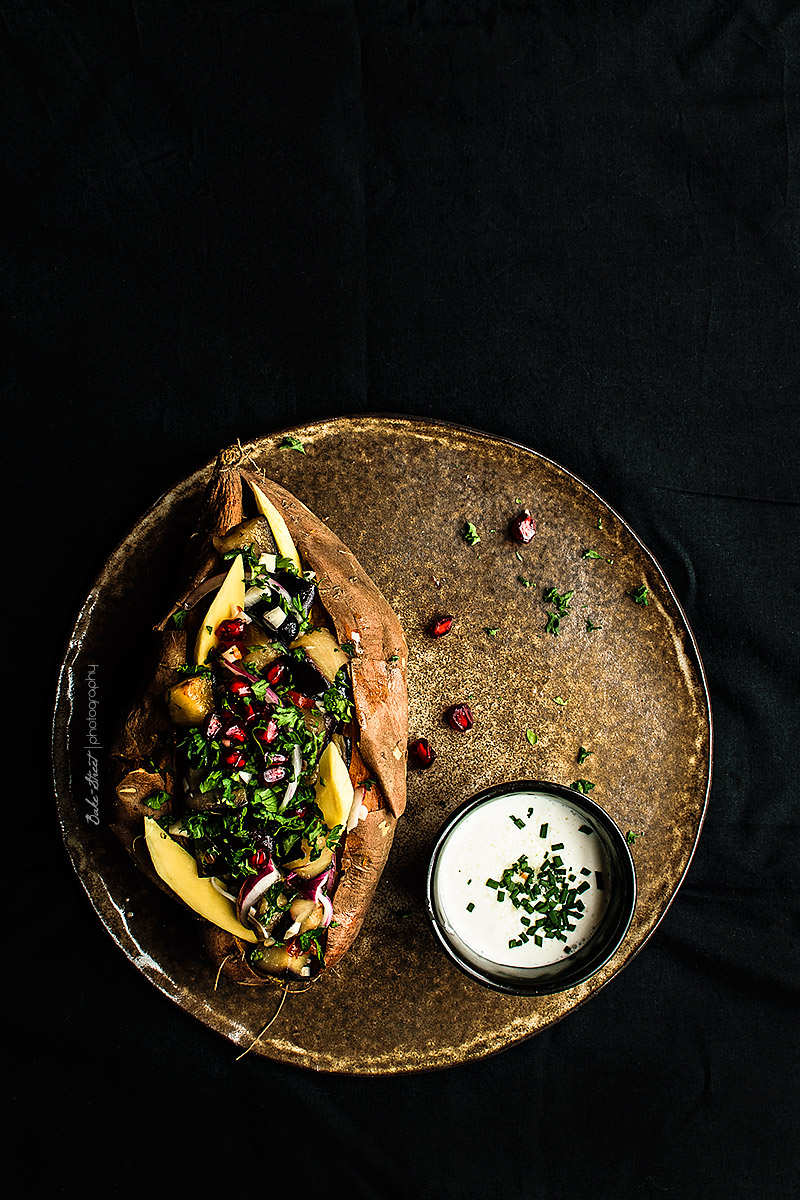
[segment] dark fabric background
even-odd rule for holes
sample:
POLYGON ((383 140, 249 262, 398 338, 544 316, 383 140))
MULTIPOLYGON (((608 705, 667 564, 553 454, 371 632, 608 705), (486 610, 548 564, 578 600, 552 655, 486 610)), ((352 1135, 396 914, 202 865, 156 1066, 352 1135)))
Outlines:
POLYGON ((800 12, 792 3, 660 2, 373 3, 0 0, 4 97, 0 119, 5 175, 0 283, 4 316, 5 468, 12 517, 5 561, 18 574, 5 615, 6 642, 21 653, 6 730, 4 887, 13 947, 6 957, 6 1093, 11 1105, 9 1160, 22 1165, 26 1191, 127 1197, 272 1191, 287 1168, 297 1195, 341 1185, 353 1198, 469 1198, 786 1198, 797 1195, 798 957, 798 386, 800 382, 800 12), (524 442, 581 476, 625 517, 664 566, 698 638, 710 684, 716 737, 714 784, 704 833, 683 889, 644 952, 590 1003, 551 1030, 488 1059, 440 1073, 373 1079, 321 1076, 246 1056, 170 1003, 118 952, 91 910, 61 846, 46 755, 58 664, 82 600, 103 560, 151 502, 226 444, 322 416, 365 411, 445 418, 524 442))

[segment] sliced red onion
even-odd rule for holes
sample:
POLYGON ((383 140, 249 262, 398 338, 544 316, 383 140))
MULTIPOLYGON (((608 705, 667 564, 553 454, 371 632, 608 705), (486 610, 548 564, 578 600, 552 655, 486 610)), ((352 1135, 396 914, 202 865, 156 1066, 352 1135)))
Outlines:
POLYGON ((244 922, 248 917, 252 908, 263 896, 269 888, 281 878, 281 874, 270 857, 262 872, 245 880, 240 890, 237 902, 237 912, 240 920, 244 922))
POLYGON ((292 598, 287 589, 277 582, 274 578, 269 578, 269 588, 278 594, 292 607, 292 598))
POLYGON ((220 880, 214 876, 210 876, 210 881, 215 890, 220 894, 231 901, 235 904, 237 903, 237 897, 224 888, 220 880))
POLYGON ((318 902, 322 904, 324 911, 322 923, 322 928, 326 928, 331 924, 333 917, 333 909, 332 902, 325 892, 321 891, 318 896, 318 902))
POLYGON ((182 605, 183 609, 188 609, 194 606, 198 601, 211 592, 218 590, 226 577, 226 573, 220 573, 201 583, 192 591, 182 605))

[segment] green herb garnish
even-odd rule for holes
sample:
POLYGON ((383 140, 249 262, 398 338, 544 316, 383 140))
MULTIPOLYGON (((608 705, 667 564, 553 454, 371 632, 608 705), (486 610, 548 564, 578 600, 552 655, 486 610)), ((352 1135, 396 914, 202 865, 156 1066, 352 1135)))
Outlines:
POLYGON ((297 436, 290 435, 286 435, 279 444, 279 449, 291 449, 305 454, 305 449, 303 444, 297 436))
POLYGON ((466 522, 462 536, 467 543, 471 545, 475 545, 481 541, 480 535, 477 532, 475 525, 470 522, 466 522))
POLYGON ((646 585, 643 584, 634 591, 627 593, 635 602, 636 604, 645 606, 649 604, 649 590, 646 585))
POLYGON ((577 761, 580 766, 585 762, 590 755, 594 753, 594 752, 582 746, 578 750, 577 761))
POLYGON ((594 788, 594 783, 584 779, 578 779, 569 785, 571 789, 583 794, 586 794, 594 788))
POLYGON ((531 746, 535 746, 538 741, 538 735, 531 729, 527 729, 525 735, 527 740, 531 746))

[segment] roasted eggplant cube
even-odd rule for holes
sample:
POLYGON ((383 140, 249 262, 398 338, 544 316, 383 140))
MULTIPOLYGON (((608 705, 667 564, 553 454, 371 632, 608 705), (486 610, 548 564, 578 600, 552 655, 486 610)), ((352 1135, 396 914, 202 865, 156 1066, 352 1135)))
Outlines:
POLYGON ((291 684, 292 689, 304 695, 315 697, 322 695, 330 686, 327 680, 307 654, 294 654, 284 660, 290 672, 291 684))
POLYGON ((279 584, 283 587, 292 599, 300 604, 303 614, 307 614, 316 595, 316 588, 314 583, 303 578, 286 571, 277 571, 274 577, 279 584))

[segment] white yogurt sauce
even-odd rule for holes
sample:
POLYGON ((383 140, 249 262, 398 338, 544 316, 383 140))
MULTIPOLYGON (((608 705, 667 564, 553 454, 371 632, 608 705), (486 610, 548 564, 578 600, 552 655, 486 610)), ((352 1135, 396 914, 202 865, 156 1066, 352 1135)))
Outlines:
MULTIPOLYGON (((610 877, 608 864, 600 839, 591 821, 564 801, 542 792, 522 792, 497 797, 479 805, 450 830, 438 854, 433 881, 433 899, 444 933, 458 952, 475 966, 482 966, 481 960, 507 968, 528 969, 559 962, 586 942, 596 929, 607 906, 610 877), (575 928, 562 930, 566 941, 546 936, 544 928, 533 933, 533 926, 543 915, 538 910, 531 913, 511 900, 508 887, 487 886, 487 879, 499 883, 504 872, 525 855, 531 871, 553 862, 565 885, 576 892, 571 904, 572 915, 566 921, 575 928)), ((538 901, 525 893, 536 891, 534 874, 516 896, 519 905, 538 901)))

